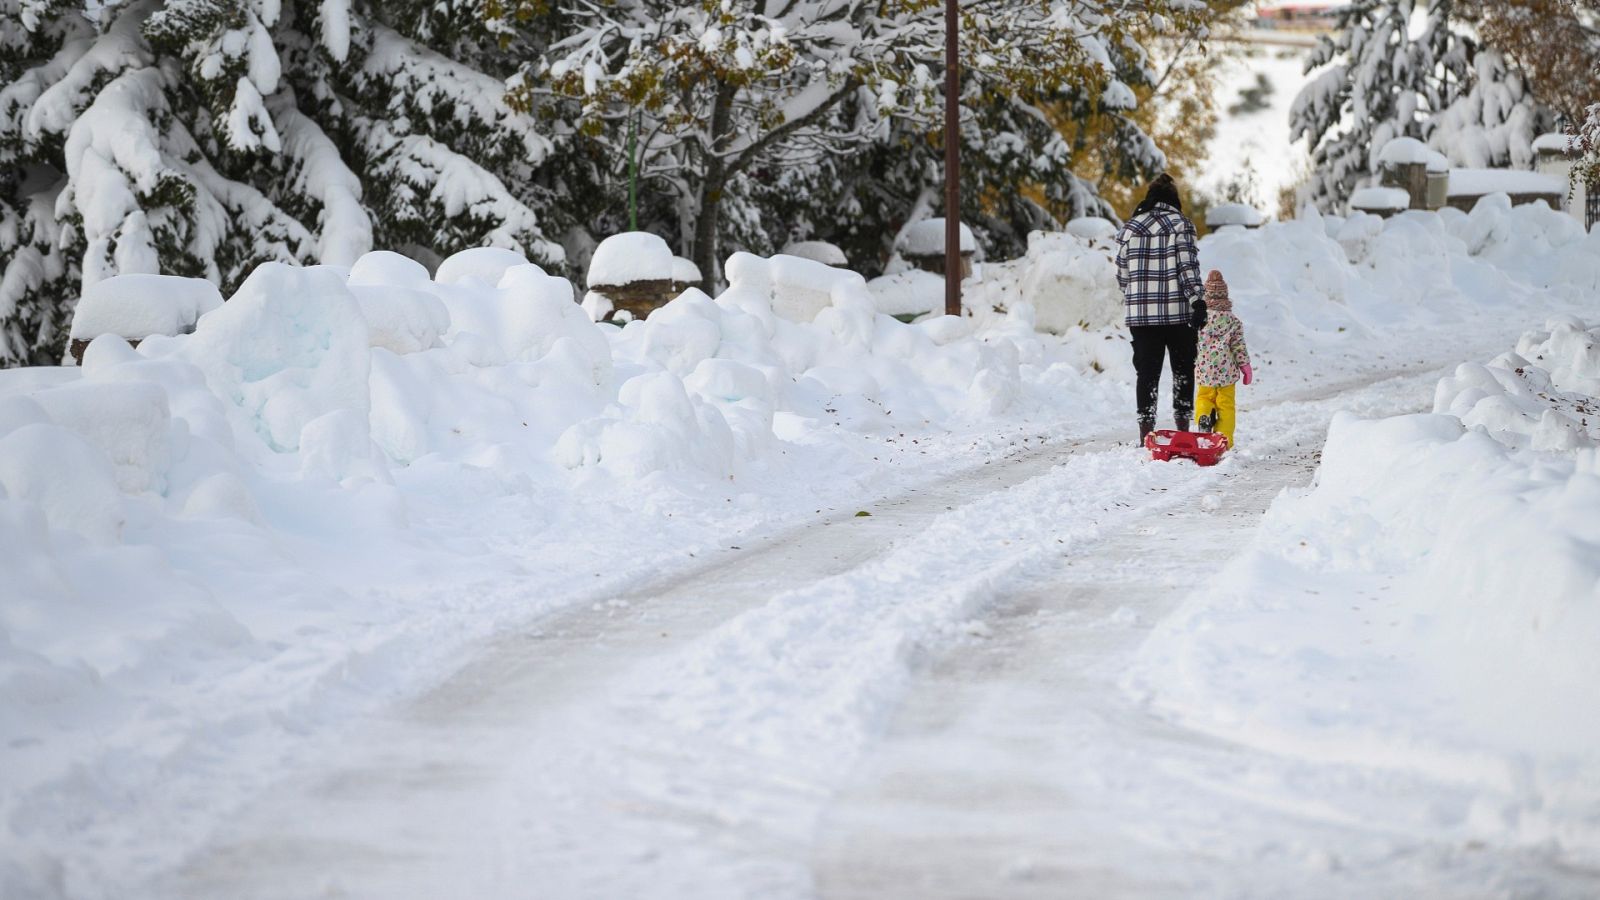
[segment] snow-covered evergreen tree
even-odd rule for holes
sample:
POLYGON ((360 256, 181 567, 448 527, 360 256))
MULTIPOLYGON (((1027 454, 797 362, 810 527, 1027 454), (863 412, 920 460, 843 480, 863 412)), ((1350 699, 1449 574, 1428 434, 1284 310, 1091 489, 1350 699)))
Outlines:
POLYGON ((1447 156, 1454 165, 1473 168, 1505 167, 1531 169, 1536 158, 1531 145, 1539 135, 1553 129, 1555 116, 1531 95, 1524 76, 1510 67, 1499 52, 1480 48, 1474 55, 1470 85, 1443 110, 1426 121, 1424 127, 1429 144, 1447 156))
POLYGON ((1370 159, 1390 139, 1403 136, 1425 138, 1425 119, 1451 105, 1470 75, 1468 44, 1451 30, 1452 0, 1426 0, 1422 28, 1413 35, 1411 27, 1418 0, 1356 0, 1339 10, 1335 33, 1323 38, 1307 62, 1307 71, 1328 67, 1302 89, 1291 108, 1291 141, 1305 136, 1311 145, 1314 169, 1309 198, 1323 207, 1341 206, 1370 171, 1370 159))
MULTIPOLYGON (((533 16, 533 26, 550 33, 550 49, 526 68, 512 94, 519 106, 575 125, 574 166, 588 184, 619 184, 632 154, 652 195, 644 224, 665 232, 714 281, 724 241, 758 248, 782 243, 797 220, 830 225, 806 236, 837 239, 841 219, 882 236, 881 222, 905 216, 926 185, 938 183, 936 130, 942 117, 943 4, 921 0, 828 0, 689 2, 621 0, 609 4, 569 3, 533 16)), ((1008 236, 1050 221, 1050 212, 1016 195, 1023 178, 1042 183, 1058 212, 1098 209, 1093 193, 1071 175, 1069 148, 1041 108, 1059 102, 1104 108, 1132 101, 1125 80, 1138 77, 1145 59, 1128 34, 1136 16, 1190 28, 1207 7, 1191 0, 1161 0, 1131 8, 1101 0, 1054 0, 1044 3, 976 4, 963 9, 963 119, 972 197, 985 203, 1008 236)), ((1161 157, 1150 138, 1131 126, 1124 135, 1130 172, 1157 167, 1161 157)))
POLYGON ((207 277, 228 288, 262 260, 348 263, 374 245, 441 254, 482 243, 511 247, 549 264, 564 256, 533 211, 545 197, 533 172, 553 149, 546 129, 504 101, 504 80, 527 47, 485 26, 478 3, 408 0, 379 4, 345 0, 0 0, 0 216, 0 365, 59 360, 71 309, 83 286, 120 272, 165 272, 207 277))

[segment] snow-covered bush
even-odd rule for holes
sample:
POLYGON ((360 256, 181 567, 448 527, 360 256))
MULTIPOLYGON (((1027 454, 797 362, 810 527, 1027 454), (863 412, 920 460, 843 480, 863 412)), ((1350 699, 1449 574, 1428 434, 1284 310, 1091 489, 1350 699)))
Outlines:
POLYGON ((373 246, 412 247, 442 254, 487 242, 551 264, 562 261, 562 247, 548 241, 530 203, 539 186, 528 176, 554 149, 533 118, 508 108, 501 74, 514 52, 476 18, 421 2, 281 4, 275 1, 122 3, 0 1, 0 285, 0 364, 56 361, 62 353, 73 304, 82 291, 115 274, 179 274, 208 280, 230 291, 260 263, 274 260, 350 265, 373 246))

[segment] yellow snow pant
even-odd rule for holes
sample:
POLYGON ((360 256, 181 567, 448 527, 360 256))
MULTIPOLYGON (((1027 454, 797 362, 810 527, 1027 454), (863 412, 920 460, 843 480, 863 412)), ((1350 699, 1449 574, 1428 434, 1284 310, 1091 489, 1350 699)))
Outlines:
POLYGON ((1227 436, 1229 448, 1236 447, 1234 433, 1236 420, 1235 385, 1215 386, 1201 385, 1197 386, 1195 409, 1196 421, 1216 410, 1220 412, 1218 423, 1215 430, 1227 436))

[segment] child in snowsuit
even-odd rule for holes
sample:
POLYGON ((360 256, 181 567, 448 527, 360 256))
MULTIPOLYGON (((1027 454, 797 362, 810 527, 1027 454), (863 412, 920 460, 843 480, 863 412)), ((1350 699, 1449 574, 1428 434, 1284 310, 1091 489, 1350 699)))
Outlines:
POLYGON ((1227 285, 1220 271, 1211 270, 1205 281, 1206 321, 1199 334, 1196 373, 1197 388, 1195 410, 1197 423, 1214 414, 1217 421, 1212 429, 1225 435, 1230 447, 1236 446, 1234 434, 1236 419, 1235 384, 1241 377, 1245 385, 1252 384, 1253 376, 1241 321, 1233 313, 1227 285))

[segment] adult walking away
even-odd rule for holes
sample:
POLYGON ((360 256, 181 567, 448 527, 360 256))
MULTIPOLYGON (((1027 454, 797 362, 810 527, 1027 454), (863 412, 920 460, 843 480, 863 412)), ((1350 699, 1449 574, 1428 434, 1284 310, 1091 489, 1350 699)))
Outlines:
POLYGON ((1150 185, 1145 196, 1116 237, 1118 282, 1124 296, 1126 322, 1132 335, 1140 441, 1154 429, 1160 378, 1164 356, 1171 362, 1174 424, 1179 431, 1187 431, 1192 417, 1195 392, 1194 379, 1198 330, 1205 322, 1204 286, 1198 266, 1196 226, 1183 214, 1177 187, 1170 175, 1162 174, 1150 185))

